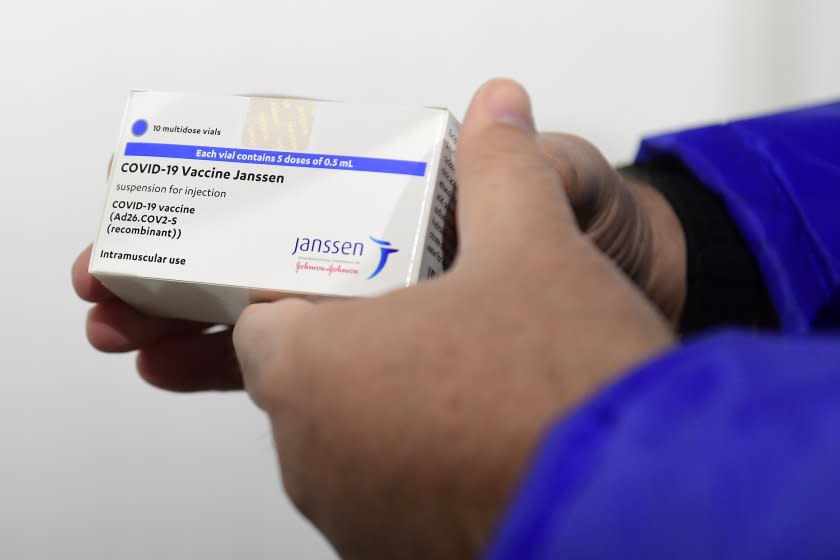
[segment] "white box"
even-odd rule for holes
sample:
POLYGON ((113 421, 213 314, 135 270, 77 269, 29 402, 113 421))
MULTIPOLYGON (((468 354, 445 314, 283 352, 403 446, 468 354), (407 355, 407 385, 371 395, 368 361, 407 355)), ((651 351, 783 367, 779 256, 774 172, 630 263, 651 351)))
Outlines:
POLYGON ((313 298, 326 297, 374 296, 443 272, 455 253, 454 214, 455 179, 453 159, 459 124, 445 109, 340 103, 290 98, 197 95, 134 91, 128 99, 108 183, 106 202, 88 270, 121 299, 151 314, 232 325, 247 303, 295 294, 313 298))

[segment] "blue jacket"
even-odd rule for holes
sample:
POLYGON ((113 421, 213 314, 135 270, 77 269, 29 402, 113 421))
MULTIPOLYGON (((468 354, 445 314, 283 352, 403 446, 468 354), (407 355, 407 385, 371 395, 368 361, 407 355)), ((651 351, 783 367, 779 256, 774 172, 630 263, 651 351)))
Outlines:
POLYGON ((816 107, 654 137, 643 141, 636 160, 644 161, 663 156, 678 157, 709 188, 720 194, 757 260, 782 327, 782 335, 760 335, 730 330, 699 337, 632 371, 554 425, 543 442, 488 551, 489 559, 622 558, 840 558, 840 102, 816 107))

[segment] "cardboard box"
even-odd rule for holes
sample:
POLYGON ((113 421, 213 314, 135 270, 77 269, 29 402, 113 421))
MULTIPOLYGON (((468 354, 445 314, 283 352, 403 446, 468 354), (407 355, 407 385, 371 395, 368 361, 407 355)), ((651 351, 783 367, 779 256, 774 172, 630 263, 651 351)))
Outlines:
POLYGON ((108 183, 105 206, 88 270, 121 299, 150 314, 232 325, 246 304, 293 294, 312 298, 374 296, 441 273, 450 263, 457 248, 454 227, 455 178, 453 157, 460 124, 445 109, 340 103, 290 98, 197 95, 134 91, 128 99, 108 183))

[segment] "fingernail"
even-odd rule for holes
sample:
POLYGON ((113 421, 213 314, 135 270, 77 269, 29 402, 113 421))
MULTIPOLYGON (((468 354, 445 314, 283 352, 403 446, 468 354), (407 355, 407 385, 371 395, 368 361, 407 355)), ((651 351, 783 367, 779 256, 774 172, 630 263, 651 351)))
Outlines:
POLYGON ((492 81, 485 85, 487 89, 485 99, 487 109, 496 122, 511 125, 531 133, 535 133, 535 128, 529 96, 523 87, 514 81, 502 79, 492 81))

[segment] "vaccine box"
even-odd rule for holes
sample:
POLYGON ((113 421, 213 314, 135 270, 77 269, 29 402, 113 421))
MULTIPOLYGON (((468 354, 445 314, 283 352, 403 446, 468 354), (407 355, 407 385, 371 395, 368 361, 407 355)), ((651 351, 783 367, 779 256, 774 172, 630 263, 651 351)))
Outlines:
POLYGON ((122 300, 150 314, 232 325, 247 304, 294 295, 309 298, 375 296, 442 273, 452 261, 456 248, 454 224, 455 180, 453 156, 460 125, 446 109, 330 102, 295 98, 199 95, 137 91, 130 93, 108 179, 106 203, 88 267, 91 273, 122 300))

